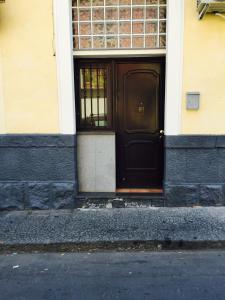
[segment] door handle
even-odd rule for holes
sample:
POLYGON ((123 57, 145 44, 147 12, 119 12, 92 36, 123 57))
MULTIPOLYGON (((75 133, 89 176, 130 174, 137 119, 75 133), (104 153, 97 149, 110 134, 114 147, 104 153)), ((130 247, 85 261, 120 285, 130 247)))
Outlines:
POLYGON ((164 134, 164 130, 160 130, 159 133, 159 139, 161 140, 163 138, 164 134))

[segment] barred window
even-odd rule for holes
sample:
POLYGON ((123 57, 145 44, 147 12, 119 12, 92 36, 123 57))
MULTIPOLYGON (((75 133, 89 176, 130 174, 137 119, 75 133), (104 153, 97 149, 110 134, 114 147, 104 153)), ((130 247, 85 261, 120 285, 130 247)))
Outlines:
POLYGON ((73 39, 74 50, 105 49, 147 49, 166 48, 166 0, 72 0, 72 7, 73 39))
POLYGON ((100 63, 82 63, 77 65, 76 67, 79 73, 78 75, 79 79, 78 98, 77 105, 78 117, 77 115, 78 125, 78 129, 110 129, 112 125, 111 108, 111 101, 109 84, 109 80, 110 72, 108 64, 100 63))

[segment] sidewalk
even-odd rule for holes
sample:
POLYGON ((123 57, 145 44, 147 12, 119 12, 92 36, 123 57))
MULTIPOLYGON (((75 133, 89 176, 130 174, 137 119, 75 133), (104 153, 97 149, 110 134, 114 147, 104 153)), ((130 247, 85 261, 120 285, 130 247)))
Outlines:
POLYGON ((55 251, 70 251, 100 249, 179 249, 225 248, 225 207, 199 207, 194 208, 154 208, 98 209, 85 209, 49 211, 0 212, 0 251, 30 251, 34 250, 55 251))

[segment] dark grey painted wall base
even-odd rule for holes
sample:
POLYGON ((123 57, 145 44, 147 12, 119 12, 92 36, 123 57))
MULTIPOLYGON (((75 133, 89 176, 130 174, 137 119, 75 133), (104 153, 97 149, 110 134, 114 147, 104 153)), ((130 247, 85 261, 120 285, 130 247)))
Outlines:
POLYGON ((75 197, 77 193, 76 152, 76 136, 72 135, 0 135, 0 210, 11 209, 27 209, 31 208, 35 209, 62 208, 70 208, 74 207, 75 197))
POLYGON ((65 209, 74 208, 75 203, 76 191, 76 186, 74 182, 0 182, 0 210, 13 210, 36 209, 65 209))
POLYGON ((225 206, 225 184, 205 184, 200 185, 196 184, 184 184, 182 185, 169 185, 165 186, 165 194, 166 198, 167 206, 177 207, 204 206, 225 206))
MULTIPOLYGON (((45 209, 76 208, 78 202, 77 189, 76 135, 0 135, 0 210, 45 209)), ((158 199, 154 199, 155 206, 158 202, 165 206, 191 206, 196 205, 209 206, 211 205, 216 206, 225 205, 225 136, 167 136, 165 140, 165 178, 164 185, 165 197, 158 199)))
POLYGON ((225 205, 225 136, 188 136, 185 135, 181 136, 167 136, 165 143, 165 180, 164 184, 166 200, 169 206, 190 206, 194 205, 211 206, 216 206, 225 205))

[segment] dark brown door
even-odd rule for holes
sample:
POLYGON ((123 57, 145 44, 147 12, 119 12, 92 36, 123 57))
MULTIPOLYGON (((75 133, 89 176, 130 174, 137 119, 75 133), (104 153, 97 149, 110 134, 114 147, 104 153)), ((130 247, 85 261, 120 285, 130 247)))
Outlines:
POLYGON ((162 188, 163 168, 163 144, 164 114, 163 116, 164 108, 164 63, 162 62, 137 62, 125 63, 121 62, 116 64, 117 92, 116 126, 117 152, 117 188, 162 188))

